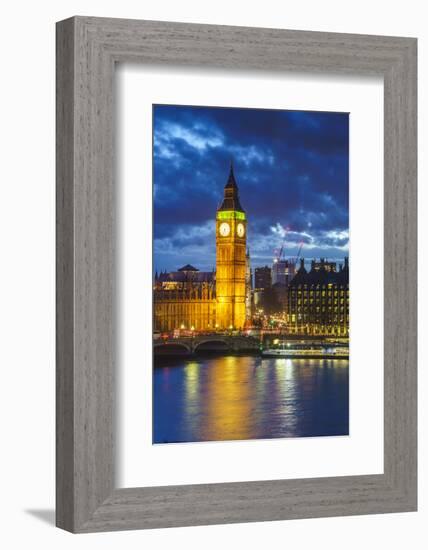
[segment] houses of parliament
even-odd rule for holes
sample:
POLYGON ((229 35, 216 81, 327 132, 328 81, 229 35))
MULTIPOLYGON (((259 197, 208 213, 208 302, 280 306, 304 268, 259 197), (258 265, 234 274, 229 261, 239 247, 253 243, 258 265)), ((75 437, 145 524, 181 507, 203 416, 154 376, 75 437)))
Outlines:
MULTIPOLYGON (((169 332, 177 329, 194 331, 239 330, 252 325, 253 294, 249 252, 247 246, 247 216, 240 202, 238 189, 232 165, 224 191, 224 197, 216 213, 216 268, 206 273, 189 264, 173 272, 156 273, 154 283, 154 331, 169 332)), ((338 272, 336 262, 327 262, 322 258, 320 262, 312 261, 310 271, 306 271, 303 258, 299 270, 292 261, 279 262, 271 267, 255 268, 254 307, 260 307, 255 298, 266 302, 265 298, 274 292, 280 312, 287 320, 287 328, 290 333, 349 336, 349 265, 346 257, 338 272), (280 264, 288 267, 284 270, 276 269, 280 264)))
POLYGON ((242 329, 251 316, 251 274, 249 253, 247 249, 247 217, 239 199, 239 193, 232 165, 224 191, 223 200, 216 213, 216 269, 210 272, 203 272, 188 264, 173 272, 156 273, 154 283, 154 330, 159 331, 171 331, 175 329, 200 330, 219 330, 242 329))

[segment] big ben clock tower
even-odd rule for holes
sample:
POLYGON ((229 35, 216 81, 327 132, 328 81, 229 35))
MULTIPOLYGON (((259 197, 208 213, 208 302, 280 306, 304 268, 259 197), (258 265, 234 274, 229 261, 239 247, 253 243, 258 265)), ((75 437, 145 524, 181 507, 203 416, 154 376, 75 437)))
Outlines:
POLYGON ((233 165, 231 164, 229 177, 224 189, 224 199, 216 214, 216 324, 219 329, 241 329, 245 326, 246 316, 246 239, 247 225, 246 214, 240 204, 238 190, 233 171, 233 165))

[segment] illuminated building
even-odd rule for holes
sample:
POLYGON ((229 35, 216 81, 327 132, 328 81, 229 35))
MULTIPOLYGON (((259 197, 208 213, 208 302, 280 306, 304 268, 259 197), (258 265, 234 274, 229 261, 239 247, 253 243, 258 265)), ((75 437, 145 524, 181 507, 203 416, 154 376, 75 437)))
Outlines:
POLYGON ((283 285, 288 285, 291 281, 295 274, 295 263, 290 260, 277 260, 275 259, 272 266, 272 285, 279 283, 283 285))
POLYGON ((333 269, 332 262, 327 262, 323 259, 319 262, 312 261, 310 272, 306 271, 303 260, 300 261, 300 268, 288 287, 288 327, 291 332, 302 334, 311 334, 345 336, 349 336, 349 271, 348 258, 345 258, 344 263, 337 272, 335 263, 333 269))
POLYGON ((263 290, 271 287, 272 283, 272 275, 271 268, 267 266, 262 267, 258 267, 254 269, 255 282, 254 286, 256 290, 263 290))
POLYGON ((320 271, 318 270, 323 269, 326 271, 331 272, 336 272, 337 270, 337 266, 336 262, 328 262, 323 258, 322 257, 318 263, 316 260, 312 260, 311 265, 311 270, 320 271))
POLYGON ((247 249, 246 260, 246 296, 245 300, 246 308, 246 321, 250 320, 252 317, 252 301, 253 303, 252 294, 252 274, 249 249, 247 249))
POLYGON ((174 272, 155 274, 154 299, 154 320, 155 330, 162 331, 171 331, 175 329, 190 330, 215 329, 215 272, 202 272, 189 264, 174 272))
POLYGON ((175 272, 156 274, 154 284, 154 329, 158 331, 171 331, 177 329, 209 330, 242 329, 251 314, 251 274, 250 259, 246 244, 247 230, 247 220, 245 212, 240 204, 238 190, 232 166, 224 190, 224 198, 216 213, 216 270, 211 272, 202 272, 191 265, 187 265, 175 272))
POLYGON ((288 260, 281 260, 275 259, 272 266, 272 287, 275 293, 277 301, 279 305, 281 313, 286 314, 288 313, 288 290, 289 284, 295 276, 296 270, 296 265, 294 261, 288 260))
POLYGON ((246 215, 240 203, 238 190, 233 171, 233 166, 231 165, 229 177, 224 190, 223 202, 217 211, 216 220, 216 323, 219 328, 234 328, 241 329, 245 326, 246 316, 246 245, 247 223, 246 215))

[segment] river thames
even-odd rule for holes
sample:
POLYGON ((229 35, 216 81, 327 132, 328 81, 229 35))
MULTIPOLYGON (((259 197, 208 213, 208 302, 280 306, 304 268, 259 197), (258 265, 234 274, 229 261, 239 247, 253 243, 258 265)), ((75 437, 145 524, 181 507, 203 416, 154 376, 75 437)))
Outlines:
POLYGON ((153 443, 168 443, 326 436, 349 435, 349 360, 337 360, 265 358, 258 356, 231 356, 206 357, 170 359, 154 368, 153 387, 153 443))

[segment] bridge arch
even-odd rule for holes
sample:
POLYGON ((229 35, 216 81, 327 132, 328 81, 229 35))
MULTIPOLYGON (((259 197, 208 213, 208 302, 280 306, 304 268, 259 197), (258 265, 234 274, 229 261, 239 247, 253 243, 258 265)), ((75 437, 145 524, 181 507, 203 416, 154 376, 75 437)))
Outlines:
POLYGON ((194 353, 205 351, 231 351, 232 349, 231 345, 227 340, 220 338, 208 338, 210 339, 205 339, 195 342, 194 349, 194 353))
POLYGON ((191 347, 183 343, 179 342, 160 342, 154 344, 154 353, 157 355, 167 356, 172 355, 189 355, 192 351, 191 347))

